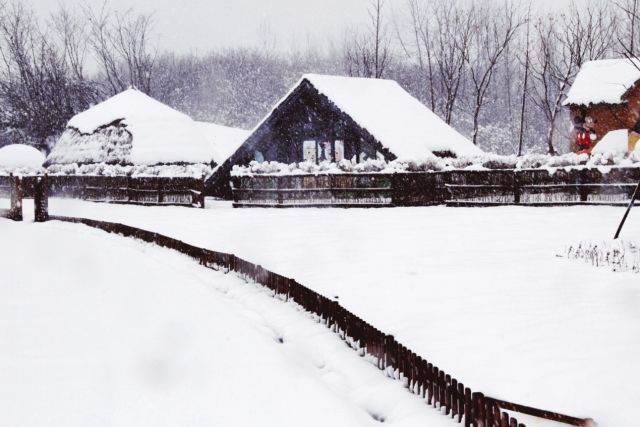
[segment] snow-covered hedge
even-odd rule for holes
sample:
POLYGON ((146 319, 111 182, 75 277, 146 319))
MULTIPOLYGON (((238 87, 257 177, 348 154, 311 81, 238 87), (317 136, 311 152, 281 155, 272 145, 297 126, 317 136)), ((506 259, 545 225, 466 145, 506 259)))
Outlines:
POLYGON ((614 271, 627 271, 640 272, 640 247, 633 242, 620 240, 613 240, 600 243, 582 242, 576 245, 572 245, 567 248, 566 253, 567 258, 576 260, 580 259, 587 263, 597 267, 609 267, 614 271))
POLYGON ((211 173, 211 166, 204 164, 190 164, 156 165, 152 166, 142 165, 125 165, 101 163, 79 165, 75 163, 69 164, 57 164, 49 166, 46 171, 52 175, 86 175, 109 176, 149 176, 172 177, 194 177, 198 178, 211 173))
POLYGON ((276 162, 259 162, 253 161, 247 166, 234 165, 231 173, 235 176, 268 174, 273 175, 285 175, 331 173, 384 173, 430 171, 457 170, 535 169, 551 169, 582 166, 587 167, 612 166, 635 166, 640 167, 640 154, 635 152, 628 155, 609 153, 598 153, 591 155, 570 153, 558 156, 552 156, 540 154, 530 154, 519 157, 493 154, 484 154, 480 156, 451 158, 428 157, 418 160, 406 160, 400 159, 388 162, 377 159, 369 159, 358 164, 345 159, 336 163, 324 162, 317 164, 310 162, 304 162, 288 164, 276 162))
POLYGON ((11 174, 18 176, 41 175, 45 172, 44 168, 28 167, 6 167, 0 166, 0 176, 7 176, 11 174))

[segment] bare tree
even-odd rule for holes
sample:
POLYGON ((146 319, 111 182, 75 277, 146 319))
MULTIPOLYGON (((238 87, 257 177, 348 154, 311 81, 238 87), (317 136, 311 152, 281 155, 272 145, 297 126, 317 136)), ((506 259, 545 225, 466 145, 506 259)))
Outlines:
POLYGON ((582 64, 587 61, 599 59, 607 55, 612 49, 614 41, 615 17, 603 3, 599 2, 577 7, 574 3, 567 13, 560 15, 561 23, 552 17, 541 18, 536 26, 537 34, 536 55, 532 65, 532 76, 535 83, 532 93, 532 101, 543 113, 547 121, 547 132, 546 137, 548 152, 553 155, 557 152, 553 144, 557 128, 557 120, 562 111, 562 102, 570 85, 582 64))
POLYGON ((473 122, 472 143, 477 144, 480 114, 487 100, 487 92, 492 81, 493 75, 499 60, 504 53, 523 21, 518 16, 514 7, 511 3, 504 6, 504 10, 500 13, 491 6, 477 7, 474 13, 476 17, 473 28, 471 48, 467 59, 473 96, 473 103, 472 112, 473 122))
MULTIPOLYGON (((433 56, 438 75, 438 79, 444 101, 442 109, 442 114, 446 123, 451 124, 454 110, 465 74, 465 64, 468 59, 475 15, 474 6, 472 5, 465 8, 456 2, 439 2, 434 4, 433 14, 434 20, 434 27, 431 31, 433 39, 433 56)), ((425 47, 427 45, 425 37, 425 47)))
POLYGON ((629 58, 636 58, 640 52, 640 33, 636 27, 640 21, 640 0, 623 0, 615 1, 611 1, 618 9, 621 12, 622 16, 619 34, 617 36, 619 52, 629 58))
POLYGON ((2 121, 5 128, 18 130, 28 136, 26 142, 30 142, 44 150, 48 149, 48 138, 63 129, 68 119, 80 109, 86 108, 85 86, 76 84, 76 77, 82 79, 79 55, 71 54, 65 47, 73 48, 69 39, 74 37, 70 25, 64 28, 70 31, 59 33, 60 28, 50 23, 44 27, 40 26, 32 11, 20 3, 14 2, 7 6, 0 19, 0 97, 3 102, 2 121))
POLYGON ((402 49, 409 61, 414 61, 417 66, 417 72, 420 85, 424 89, 424 93, 431 110, 435 112, 437 107, 436 90, 435 66, 433 58, 434 45, 433 47, 432 30, 433 24, 431 18, 430 7, 426 4, 424 0, 407 0, 406 5, 408 12, 408 24, 395 22, 395 27, 397 38, 402 49), (402 29, 409 28, 408 34, 404 34, 402 29))
POLYGON ((530 70, 530 37, 531 15, 531 2, 529 4, 526 21, 526 33, 524 66, 524 74, 522 90, 519 130, 518 149, 517 155, 521 156, 523 152, 524 129, 525 125, 526 102, 528 97, 528 85, 530 70))
POLYGON ((383 16, 383 12, 385 5, 385 0, 372 0, 368 11, 369 17, 369 25, 365 32, 354 32, 350 34, 345 46, 345 51, 344 55, 346 68, 349 75, 373 78, 382 78, 387 68, 390 57, 390 44, 391 40, 388 35, 387 28, 383 16))
POLYGON ((89 39, 93 52, 101 67, 104 78, 110 90, 114 95, 130 86, 134 86, 148 94, 152 91, 152 75, 156 57, 149 43, 149 34, 151 29, 152 19, 151 15, 135 15, 131 9, 123 13, 113 12, 107 8, 108 4, 104 3, 100 10, 96 12, 85 6, 85 14, 89 23, 89 39))

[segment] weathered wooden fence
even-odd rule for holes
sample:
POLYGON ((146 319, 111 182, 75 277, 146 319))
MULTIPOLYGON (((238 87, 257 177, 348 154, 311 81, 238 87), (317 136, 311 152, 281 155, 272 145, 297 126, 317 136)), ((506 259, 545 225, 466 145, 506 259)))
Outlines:
POLYGON ((161 234, 121 224, 80 218, 53 216, 49 219, 83 224, 109 232, 135 238, 177 251, 197 260, 202 265, 218 270, 232 271, 273 291, 275 297, 294 302, 316 316, 324 324, 342 337, 355 350, 365 352, 375 358, 378 368, 406 383, 409 390, 443 413, 468 427, 525 427, 510 415, 506 411, 518 412, 575 426, 592 426, 592 420, 574 417, 530 407, 494 398, 472 390, 428 360, 421 357, 391 337, 344 308, 338 302, 321 295, 290 278, 285 277, 234 255, 201 248, 161 234))
POLYGON ((250 177, 233 177, 232 181, 234 200, 234 206, 243 207, 303 207, 334 206, 339 207, 358 206, 362 207, 387 206, 392 203, 392 194, 391 175, 377 174, 327 174, 323 175, 260 176, 250 177))
POLYGON ((596 168, 571 169, 569 170, 559 169, 552 173, 546 170, 529 170, 463 171, 449 171, 445 185, 449 194, 448 205, 455 206, 527 205, 532 206, 585 205, 595 204, 616 205, 624 205, 628 203, 640 179, 640 168, 619 168, 615 167, 604 173, 596 168))
POLYGON ((77 198, 90 201, 151 205, 175 205, 204 207, 204 179, 187 177, 146 177, 110 176, 93 176, 79 175, 75 176, 53 175, 49 177, 49 189, 51 197, 60 197, 77 198))
POLYGON ((461 170, 437 172, 420 172, 394 173, 302 175, 282 176, 264 175, 233 177, 231 181, 235 207, 367 207, 422 206, 445 204, 452 206, 482 206, 505 205, 554 206, 597 204, 621 205, 628 202, 640 178, 640 168, 623 168, 615 167, 604 173, 596 168, 546 170, 542 169, 522 170, 461 170))

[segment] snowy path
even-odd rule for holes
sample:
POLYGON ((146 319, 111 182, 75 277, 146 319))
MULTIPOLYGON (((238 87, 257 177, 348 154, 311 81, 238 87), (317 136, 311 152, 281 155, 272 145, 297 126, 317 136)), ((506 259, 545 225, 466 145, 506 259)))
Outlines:
MULTIPOLYGON (((610 239, 624 209, 607 207, 454 209, 445 207, 382 209, 233 210, 225 203, 212 203, 207 210, 166 207, 143 207, 99 204, 55 199, 51 201, 52 212, 115 221, 158 231, 200 246, 233 253, 288 276, 328 296, 339 295, 341 304, 388 333, 475 389, 500 398, 578 416, 592 416, 603 427, 632 425, 640 390, 640 338, 640 277, 632 273, 615 273, 557 257, 566 245, 580 241, 610 239), (610 399, 614 389, 617 402, 610 399)), ((640 210, 633 210, 622 237, 640 238, 640 210)))
POLYGON ((53 222, 44 224, 20 223, 0 219, 0 426, 246 426, 267 425, 290 426, 377 426, 376 416, 393 426, 450 426, 452 422, 411 395, 397 382, 386 378, 373 365, 360 358, 337 337, 294 306, 271 298, 264 290, 235 277, 200 267, 192 260, 177 253, 82 226, 53 222))

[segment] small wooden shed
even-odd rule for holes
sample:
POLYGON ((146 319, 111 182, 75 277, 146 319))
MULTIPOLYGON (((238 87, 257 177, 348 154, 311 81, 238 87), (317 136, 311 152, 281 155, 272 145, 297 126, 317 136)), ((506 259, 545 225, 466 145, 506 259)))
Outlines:
POLYGON ((570 148, 572 152, 589 151, 610 131, 624 129, 631 130, 638 127, 640 116, 640 60, 621 58, 585 62, 581 68, 563 104, 569 108, 572 129, 570 141, 570 148))
POLYGON ((223 197, 230 197, 229 185, 230 171, 234 165, 244 165, 253 160, 287 163, 307 161, 316 162, 326 161, 337 162, 345 158, 359 163, 368 158, 391 160, 398 158, 420 159, 435 154, 455 156, 481 154, 479 149, 420 102, 404 90, 397 82, 390 80, 307 74, 281 99, 267 116, 262 120, 236 152, 214 172, 207 184, 209 193, 223 197))

